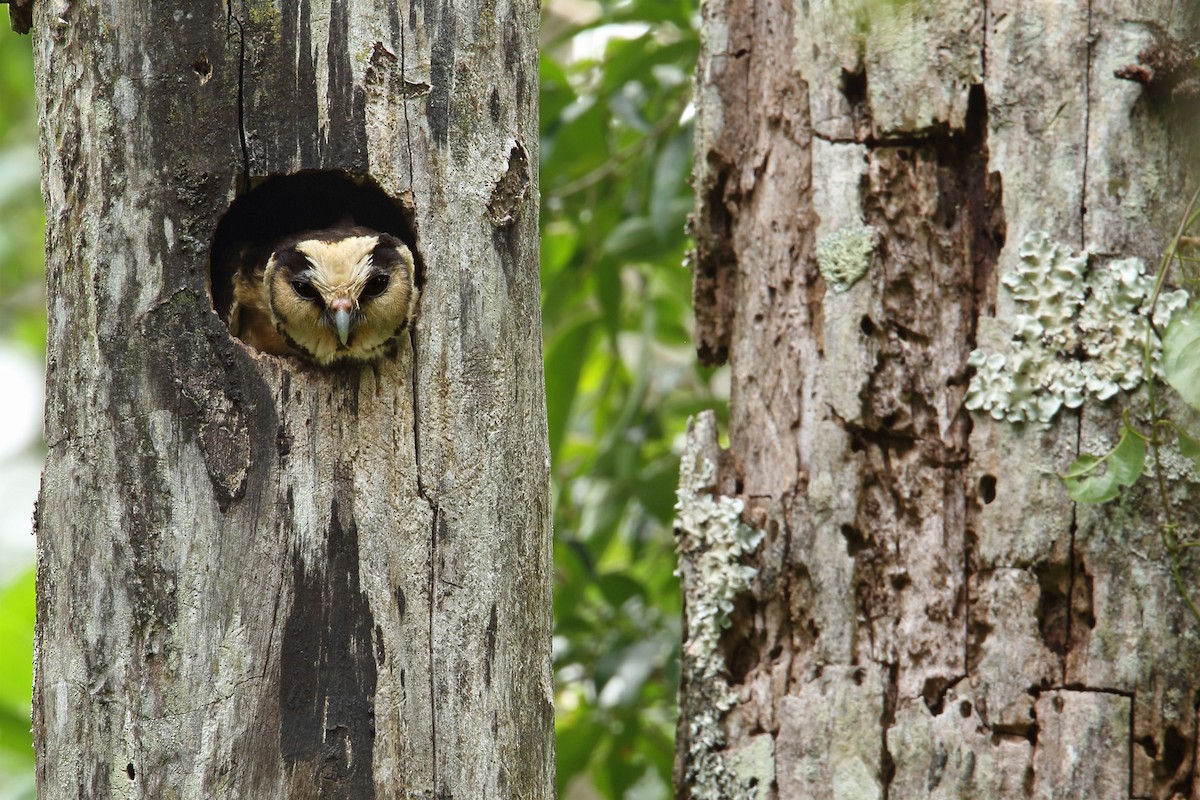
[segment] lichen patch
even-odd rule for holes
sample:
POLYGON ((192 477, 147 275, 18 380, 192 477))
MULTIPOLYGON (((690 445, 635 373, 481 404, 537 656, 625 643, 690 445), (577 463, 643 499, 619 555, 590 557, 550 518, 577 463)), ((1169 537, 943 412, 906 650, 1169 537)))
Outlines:
POLYGON ((874 260, 878 233, 873 227, 860 225, 842 228, 820 239, 816 247, 816 256, 820 271, 826 282, 837 292, 846 292, 867 272, 874 260))
POLYGON ((736 597, 749 588, 757 570, 740 562, 757 549, 765 534, 742 522, 743 501, 714 493, 716 466, 709 454, 716 445, 716 421, 710 412, 693 421, 681 465, 676 507, 676 535, 683 589, 686 601, 686 635, 682 667, 693 702, 686 704, 693 712, 686 722, 688 729, 687 779, 693 800, 712 800, 745 795, 741 779, 725 763, 721 753, 725 740, 720 719, 737 701, 724 676, 726 664, 719 647, 721 632, 729 626, 736 597))
MULTIPOLYGON (((1154 277, 1141 259, 1129 258, 1090 268, 1088 254, 1076 255, 1044 233, 1034 232, 1021 244, 1019 266, 1000 280, 1018 307, 1008 353, 991 353, 977 349, 970 354, 968 362, 976 371, 966 393, 965 408, 989 413, 996 421, 1049 423, 1062 407, 1078 408, 1089 397, 1105 401, 1119 392, 1136 388, 1143 380, 1146 341, 1154 343, 1152 357, 1155 373, 1160 375, 1161 349, 1150 333, 1146 310, 1154 291, 1154 277)), ((1187 291, 1162 292, 1153 314, 1160 329, 1169 323, 1173 314, 1188 305, 1187 291)))

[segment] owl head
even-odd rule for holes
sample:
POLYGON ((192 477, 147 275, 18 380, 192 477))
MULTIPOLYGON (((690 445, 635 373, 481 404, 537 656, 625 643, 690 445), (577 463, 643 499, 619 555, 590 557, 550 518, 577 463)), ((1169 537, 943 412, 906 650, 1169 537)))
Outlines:
POLYGON ((318 364, 327 365, 340 361, 371 361, 387 353, 408 324, 415 306, 414 260, 410 249, 396 237, 359 227, 304 232, 277 243, 263 272, 263 288, 271 322, 290 350, 318 364))

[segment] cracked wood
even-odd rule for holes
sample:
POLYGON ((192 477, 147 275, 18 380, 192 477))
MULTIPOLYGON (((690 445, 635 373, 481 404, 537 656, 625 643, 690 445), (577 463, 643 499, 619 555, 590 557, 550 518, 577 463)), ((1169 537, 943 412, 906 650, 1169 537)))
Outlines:
MULTIPOLYGON (((1146 499, 1133 495, 1123 507, 1073 508, 1057 476, 1080 450, 1116 430, 1118 407, 1095 403, 1045 429, 971 417, 962 407, 970 352, 1011 336, 1014 308, 997 287, 1031 230, 1099 255, 1094 268, 1131 255, 1155 262, 1197 177, 1186 168, 1186 137, 1162 102, 1116 74, 1167 32, 1181 41, 1195 41, 1198 9, 1175 2, 1005 0, 858 4, 813 0, 713 0, 705 3, 697 87, 695 299, 698 355, 705 364, 729 363, 732 375, 729 450, 716 455, 712 491, 744 500, 744 521, 765 532, 752 589, 738 601, 720 648, 736 703, 721 718, 716 748, 730 780, 750 797, 979 798, 1073 797, 1172 800, 1200 797, 1196 768, 1199 640, 1177 596, 1146 499), (843 294, 830 290, 816 266, 817 242, 865 224, 879 236, 865 275, 843 294)), ((698 775, 693 737, 715 691, 700 692, 685 663, 676 775, 698 775)), ((679 798, 709 797, 702 775, 676 790, 679 798)))
POLYGON ((32 19, 47 207, 49 324, 46 438, 50 447, 39 506, 37 660, 34 723, 39 798, 550 798, 554 792, 548 472, 539 323, 536 213, 517 190, 537 182, 536 2, 379 4, 352 0, 242 0, 186 7, 123 0, 35 5, 32 19), (228 335, 210 300, 208 250, 215 226, 236 194, 265 176, 317 169, 367 174, 412 214, 425 273, 419 319, 395 358, 360 368, 323 370, 252 352, 228 335), (476 177, 506 175, 515 150, 523 156, 501 229, 476 177))

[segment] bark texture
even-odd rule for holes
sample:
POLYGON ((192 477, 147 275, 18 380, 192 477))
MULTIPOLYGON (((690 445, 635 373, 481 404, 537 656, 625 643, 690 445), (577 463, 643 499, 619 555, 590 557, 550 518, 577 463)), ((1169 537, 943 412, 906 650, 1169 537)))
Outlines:
POLYGON ((39 554, 34 728, 41 798, 549 798, 553 792, 549 507, 537 265, 537 4, 518 0, 373 4, 348 0, 163 4, 150 0, 36 4, 34 30, 48 228, 49 335, 46 439, 49 451, 36 524, 39 554), (396 356, 363 368, 323 370, 253 352, 229 336, 209 300, 209 248, 217 222, 239 190, 261 178, 310 168, 368 176, 409 211, 425 276, 415 331, 396 356))
POLYGON ((1073 507, 1058 476, 1079 451, 1115 434, 1121 400, 1061 412, 1050 426, 1001 422, 964 410, 969 353, 1009 339, 1016 310, 998 280, 1018 265, 1020 243, 1037 231, 1089 257, 1092 270, 1132 255, 1155 264, 1191 192, 1184 138, 1168 103, 1115 74, 1166 33, 1194 42, 1195 8, 1181 2, 1003 0, 901 3, 804 0, 711 0, 703 5, 703 43, 698 79, 696 312, 701 360, 732 366, 730 448, 721 451, 711 418, 698 419, 690 436, 680 493, 682 574, 688 608, 677 775, 679 797, 826 798, 1195 798, 1200 633, 1175 591, 1150 500, 1134 496, 1115 506, 1073 507), (733 563, 755 569, 747 591, 733 594, 714 669, 700 637, 716 574, 711 555, 731 524, 763 533, 755 555, 733 563), (713 499, 741 504, 736 520, 694 513, 713 499), (846 253, 865 253, 861 277, 820 266, 854 262, 846 253))

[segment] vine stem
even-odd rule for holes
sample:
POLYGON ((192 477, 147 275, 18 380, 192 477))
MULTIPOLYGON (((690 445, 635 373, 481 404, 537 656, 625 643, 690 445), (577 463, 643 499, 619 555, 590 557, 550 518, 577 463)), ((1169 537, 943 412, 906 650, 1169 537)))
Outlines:
POLYGON ((1187 232, 1195 222, 1198 215, 1197 206, 1200 201, 1200 187, 1191 197, 1181 219, 1179 227, 1171 242, 1163 254, 1159 267, 1154 289, 1147 310, 1147 318, 1151 328, 1160 341, 1162 337, 1154 318, 1154 310, 1161 295, 1170 266, 1177 253, 1180 242, 1184 239, 1187 232))
POLYGON ((1180 560, 1178 552, 1178 547, 1171 548, 1171 564, 1174 580, 1177 590, 1182 597, 1194 617, 1200 621, 1200 610, 1195 603, 1186 588, 1183 582, 1181 572, 1180 560))
POLYGON ((1170 423, 1161 412, 1155 388, 1156 381, 1151 336, 1156 337, 1161 345, 1162 335, 1155 320, 1155 310, 1180 243, 1200 215, 1196 208, 1200 200, 1200 188, 1193 194, 1182 216, 1177 232, 1164 252, 1159 267, 1154 289, 1145 312, 1148 323, 1144 351, 1145 382, 1150 416, 1150 435, 1148 441, 1154 461, 1156 482, 1163 513, 1163 522, 1160 526, 1160 534, 1169 558, 1175 587, 1193 616, 1200 622, 1200 611, 1183 581, 1181 569, 1181 550, 1200 546, 1200 542, 1180 543, 1176 535, 1178 527, 1171 504, 1163 468, 1161 451, 1163 426, 1170 423))

